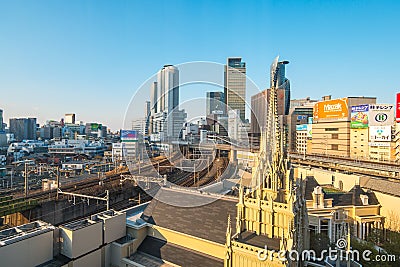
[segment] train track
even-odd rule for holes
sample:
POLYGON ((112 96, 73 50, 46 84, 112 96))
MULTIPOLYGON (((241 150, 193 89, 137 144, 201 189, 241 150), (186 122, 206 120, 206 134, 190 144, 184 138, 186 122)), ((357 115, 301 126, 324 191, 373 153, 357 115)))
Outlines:
POLYGON ((301 165, 309 166, 326 169, 333 169, 346 172, 383 178, 398 181, 400 180, 400 164, 398 164, 387 162, 378 163, 373 161, 349 159, 340 157, 326 157, 319 155, 309 155, 291 154, 290 157, 292 162, 301 165))
MULTIPOLYGON (((61 190, 71 192, 84 191, 82 190, 93 188, 99 185, 99 177, 92 177, 84 180, 66 184, 59 187, 61 190)), ((57 194, 56 190, 52 191, 48 191, 34 190, 36 191, 31 191, 27 199, 35 199, 39 200, 43 199, 47 200, 52 197, 54 198, 57 194)), ((152 168, 155 168, 155 165, 159 164, 160 166, 164 166, 170 163, 168 159, 164 158, 159 158, 159 159, 152 161, 152 165, 143 166, 142 169, 143 173, 152 168)), ((121 172, 106 176, 102 181, 103 183, 107 184, 112 183, 118 181, 119 184, 120 179, 120 175, 125 173, 129 173, 129 171, 125 172, 121 172)), ((13 195, 17 198, 25 198, 22 193, 13 195)), ((137 170, 132 170, 132 174, 137 174, 139 170, 135 169, 137 170)))

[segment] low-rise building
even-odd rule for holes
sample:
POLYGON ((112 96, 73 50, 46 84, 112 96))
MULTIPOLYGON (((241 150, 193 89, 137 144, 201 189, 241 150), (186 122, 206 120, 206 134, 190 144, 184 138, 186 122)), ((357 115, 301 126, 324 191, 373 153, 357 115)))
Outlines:
POLYGON ((339 239, 344 237, 349 230, 352 235, 364 240, 373 232, 373 229, 384 229, 384 217, 380 213, 381 206, 373 192, 363 190, 359 185, 355 185, 350 191, 346 191, 336 188, 331 184, 320 185, 313 177, 306 177, 305 182, 306 199, 309 222, 309 229, 312 234, 324 234, 328 236, 333 244, 339 239))
POLYGON ((55 237, 55 227, 47 223, 40 221, 35 221, 30 223, 0 231, 0 252, 1 266, 10 266, 27 267, 36 266, 53 259, 53 241, 55 237))

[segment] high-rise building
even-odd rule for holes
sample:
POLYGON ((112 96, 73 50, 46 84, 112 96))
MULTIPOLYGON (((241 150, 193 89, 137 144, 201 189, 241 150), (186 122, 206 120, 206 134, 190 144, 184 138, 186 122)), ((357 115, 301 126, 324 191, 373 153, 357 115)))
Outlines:
POLYGON ((142 134, 147 135, 149 134, 150 121, 151 111, 151 102, 149 101, 145 101, 145 120, 144 133, 142 134))
POLYGON ((4 131, 3 124, 3 110, 0 109, 0 132, 4 131))
POLYGON ((285 65, 289 63, 288 61, 279 61, 279 57, 280 56, 276 57, 270 68, 271 74, 270 85, 272 88, 274 80, 274 76, 276 73, 276 88, 279 89, 284 89, 285 93, 285 107, 284 111, 285 111, 284 115, 288 115, 289 114, 290 102, 290 82, 285 76, 285 65))
POLYGON ((69 113, 71 114, 65 114, 65 118, 64 122, 67 124, 75 124, 75 114, 73 113, 69 113))
POLYGON ((154 114, 159 112, 158 107, 158 89, 157 82, 153 82, 151 85, 150 92, 150 98, 151 114, 155 115, 154 114))
POLYGON ((164 67, 158 72, 157 77, 157 99, 158 113, 163 111, 169 113, 174 109, 178 107, 179 103, 179 69, 172 65, 164 65, 164 67))
MULTIPOLYGON (((240 119, 245 122, 245 110, 246 88, 246 63, 242 62, 242 58, 238 57, 236 58, 228 58, 225 66, 224 75, 224 90, 225 104, 227 105, 227 109, 236 110, 240 110, 240 119)), ((227 110, 226 114, 229 112, 227 110)))
POLYGON ((216 114, 220 115, 225 113, 225 110, 226 108, 224 104, 224 93, 222 92, 207 92, 206 107, 206 115, 212 114, 216 114))
MULTIPOLYGON (((256 136, 260 135, 262 128, 265 128, 268 120, 268 113, 267 115, 268 108, 268 104, 271 98, 269 97, 271 89, 266 89, 256 94, 251 97, 251 133, 256 136)), ((277 108, 278 116, 284 115, 285 109, 285 93, 284 89, 277 89, 277 108)))
POLYGON ((187 116, 184 110, 179 110, 179 71, 174 65, 166 65, 157 73, 157 82, 154 82, 151 87, 151 134, 160 134, 162 140, 178 138, 187 116))
POLYGON ((12 118, 8 121, 10 122, 9 128, 11 133, 15 134, 14 135, 15 140, 19 141, 26 140, 36 140, 36 118, 12 118))

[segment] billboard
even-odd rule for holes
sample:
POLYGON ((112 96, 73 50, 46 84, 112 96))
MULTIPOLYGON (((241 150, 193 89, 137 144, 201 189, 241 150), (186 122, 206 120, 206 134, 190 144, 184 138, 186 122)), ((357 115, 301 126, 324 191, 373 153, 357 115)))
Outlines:
POLYGON ((370 104, 369 107, 369 125, 372 126, 392 126, 394 122, 394 106, 391 104, 370 104))
POLYGON ((102 124, 95 123, 91 123, 91 131, 96 131, 101 130, 102 126, 102 124))
POLYGON ((307 124, 303 124, 299 125, 296 125, 296 131, 306 131, 307 129, 307 124))
POLYGON ((361 128, 368 128, 368 117, 369 105, 367 104, 363 105, 351 106, 351 115, 350 128, 356 129, 361 128))
POLYGON ((370 143, 381 141, 391 141, 391 126, 371 126, 369 128, 370 143))
POLYGON ((138 137, 137 132, 136 130, 121 130, 120 132, 121 140, 126 141, 137 141, 138 137))
POLYGON ((400 93, 397 93, 396 102, 396 122, 399 122, 400 124, 400 93))
POLYGON ((348 104, 348 98, 341 98, 339 99, 329 100, 316 103, 314 106, 313 111, 313 120, 314 122, 325 121, 345 121, 347 120, 349 115, 348 104))
POLYGON ((307 124, 307 137, 312 138, 312 124, 307 124))

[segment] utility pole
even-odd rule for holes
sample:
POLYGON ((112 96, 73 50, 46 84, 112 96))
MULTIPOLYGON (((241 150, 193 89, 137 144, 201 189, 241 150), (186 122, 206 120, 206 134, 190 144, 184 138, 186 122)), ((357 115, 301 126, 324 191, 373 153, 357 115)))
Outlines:
POLYGON ((24 191, 25 199, 28 195, 28 179, 27 164, 25 160, 24 165, 24 191))
POLYGON ((58 200, 58 190, 60 186, 59 179, 59 168, 57 165, 56 179, 57 189, 57 193, 56 200, 58 200))

